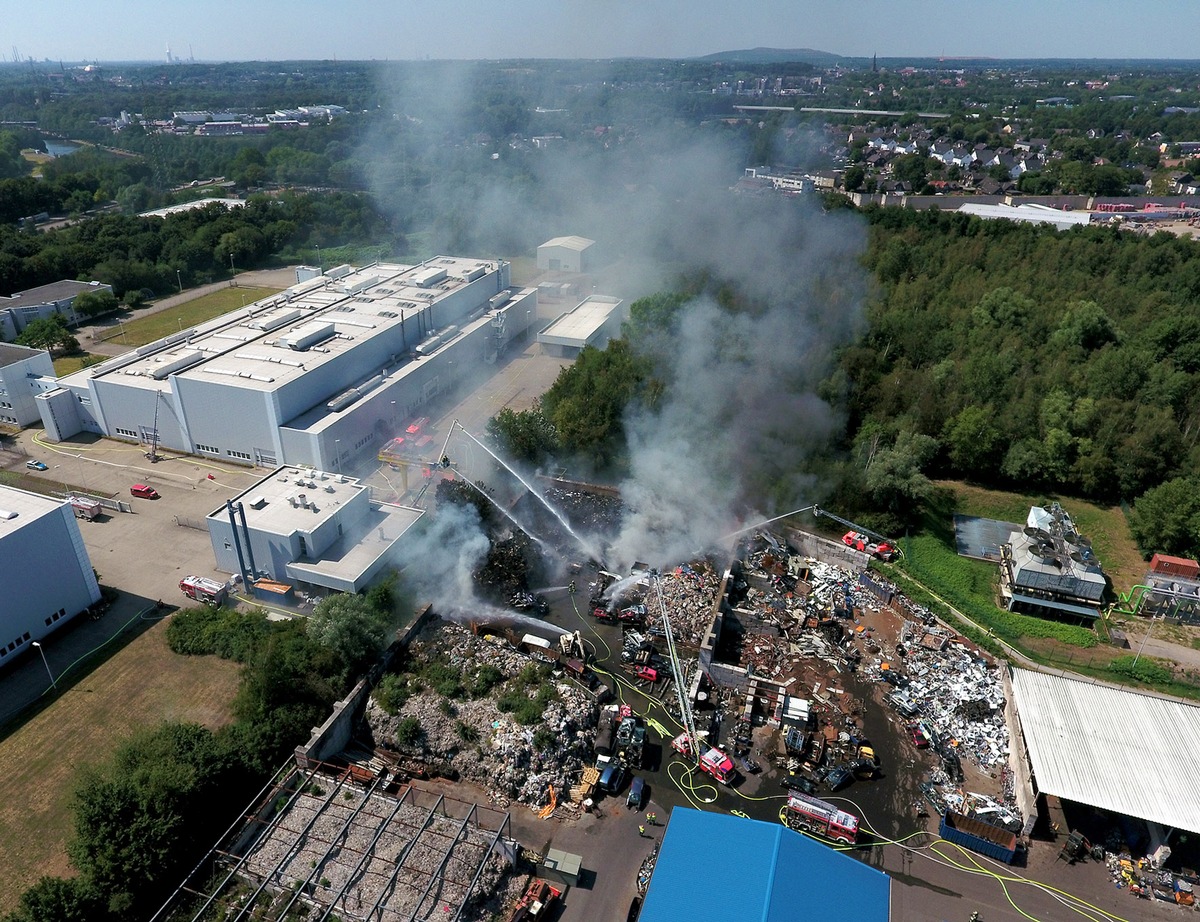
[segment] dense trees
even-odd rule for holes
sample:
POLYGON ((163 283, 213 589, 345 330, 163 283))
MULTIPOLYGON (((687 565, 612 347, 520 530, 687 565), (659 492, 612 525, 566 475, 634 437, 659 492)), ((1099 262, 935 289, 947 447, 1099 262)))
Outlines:
MULTIPOLYGON (((1085 228, 1066 232, 1006 222, 985 222, 945 213, 871 210, 872 236, 866 260, 883 286, 870 311, 870 329, 863 341, 842 352, 838 379, 849 382, 850 441, 869 433, 883 446, 910 446, 910 435, 926 436, 936 447, 919 467, 927 474, 963 477, 990 484, 1072 492, 1100 499, 1133 499, 1195 465, 1200 417, 1195 375, 1200 371, 1200 324, 1194 320, 1200 248, 1189 239, 1160 234, 1148 238, 1108 228, 1085 228)), ((1179 523, 1156 532, 1144 512, 1138 536, 1157 549, 1182 550, 1200 545, 1179 523)))

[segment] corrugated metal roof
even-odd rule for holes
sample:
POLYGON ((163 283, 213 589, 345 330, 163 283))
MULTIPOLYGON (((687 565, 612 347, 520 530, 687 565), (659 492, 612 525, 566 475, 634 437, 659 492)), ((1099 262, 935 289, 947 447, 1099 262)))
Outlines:
POLYGON ((887 875, 829 847, 777 824, 676 806, 672 814, 640 916, 640 922, 671 922, 691 918, 734 920, 741 922, 784 922, 802 917, 807 922, 840 922, 850 915, 858 922, 888 922, 890 911, 890 879, 887 875), (814 899, 815 892, 835 892, 843 895, 838 899, 814 899))
POLYGON ((1200 834, 1200 793, 1195 782, 1200 756, 1200 707, 1164 698, 1063 677, 1013 669, 1014 700, 1040 792, 1200 834))

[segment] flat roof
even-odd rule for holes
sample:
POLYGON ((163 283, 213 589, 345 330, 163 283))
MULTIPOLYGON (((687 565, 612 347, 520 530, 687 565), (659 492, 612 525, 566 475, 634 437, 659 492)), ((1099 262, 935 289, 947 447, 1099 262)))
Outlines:
MULTIPOLYGON (((337 514, 340 508, 368 488, 354 478, 301 466, 284 466, 277 469, 232 499, 243 504, 248 526, 263 531, 281 535, 290 535, 296 532, 312 532, 322 523, 337 514)), ((227 508, 223 505, 209 514, 208 518, 228 519, 227 508)))
POLYGON ((539 246, 544 247, 549 247, 556 246, 576 250, 581 252, 594 245, 595 241, 580 236, 571 235, 552 238, 539 246))
MULTIPOLYGON (((1098 564, 1073 560, 1067 553, 1054 558, 1045 558, 1040 555, 1037 542, 1020 531, 1013 531, 1008 539, 1012 550, 1013 580, 1014 587, 1034 591, 1055 593, 1089 601, 1100 604, 1106 586, 1105 578, 1098 564)), ((1076 551, 1074 546, 1063 542, 1062 550, 1076 551)))
MULTIPOLYGON (((66 386, 87 387, 87 379, 114 376, 122 385, 161 390, 161 381, 172 375, 191 380, 220 382, 241 388, 271 392, 350 351, 363 341, 385 334, 425 310, 447 294, 468 285, 467 276, 496 270, 500 265, 494 261, 455 257, 438 257, 420 265, 379 264, 358 269, 345 266, 295 285, 283 292, 118 357, 61 379, 66 386), (443 270, 446 276, 431 282, 443 270)), ((362 368, 364 377, 380 369, 362 368)))
POLYGON ((1196 767, 1200 762, 1200 707, 1174 699, 1056 675, 1012 669, 1014 701, 1039 790, 1065 799, 1200 834, 1200 793, 1195 785, 1196 767))
POLYGON ((5 367, 34 357, 47 351, 8 343, 0 343, 0 367, 5 367))
POLYGON ((640 922, 675 922, 682 918, 726 919, 741 922, 787 922, 801 917, 807 922, 841 922, 850 915, 858 922, 887 922, 890 915, 890 878, 882 872, 782 825, 676 806, 671 816, 640 916, 640 922), (814 898, 815 893, 840 894, 837 898, 814 898))
POLYGON ((593 295, 584 300, 574 308, 559 317, 538 334, 539 341, 553 342, 558 344, 583 346, 607 323, 614 311, 618 310, 623 303, 621 299, 605 296, 593 295))
POLYGON ((342 584, 356 584, 382 556, 388 555, 410 529, 424 514, 423 510, 391 504, 372 506, 368 516, 354 524, 354 531, 344 535, 322 552, 319 559, 294 561, 288 564, 286 570, 290 577, 319 585, 342 584))
POLYGON ((976 216, 986 219, 1004 219, 1032 223, 1050 223, 1062 230, 1071 226, 1090 224, 1091 214, 1085 211, 1065 211, 1035 204, 1026 204, 1014 206, 1002 204, 966 203, 957 208, 959 212, 976 216))
POLYGON ((0 538, 14 533, 27 523, 54 512, 61 508, 67 501, 53 498, 21 489, 0 485, 0 538))
POLYGON ((11 296, 0 300, 0 308, 7 308, 38 305, 68 299, 86 291, 109 290, 110 286, 99 282, 84 282, 72 280, 63 280, 15 293, 11 296))
POLYGON ((137 217, 164 217, 174 214, 181 213, 202 208, 215 203, 222 204, 229 208, 237 208, 245 206, 245 201, 237 198, 221 197, 208 197, 141 213, 137 217))

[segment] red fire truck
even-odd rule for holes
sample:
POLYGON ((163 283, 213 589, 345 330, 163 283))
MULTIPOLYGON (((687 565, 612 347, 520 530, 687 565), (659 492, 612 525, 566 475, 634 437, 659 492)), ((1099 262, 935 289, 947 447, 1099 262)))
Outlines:
MULTIPOLYGON (((722 784, 730 784, 739 776, 732 760, 726 753, 717 748, 709 748, 700 755, 698 765, 701 771, 709 775, 722 784)), ((674 751, 685 757, 691 757, 691 745, 688 737, 686 733, 678 735, 672 742, 671 746, 674 751)))
POLYGON ((179 588, 187 597, 210 605, 219 606, 224 602, 227 596, 227 589, 225 584, 204 577, 188 576, 180 581, 179 588))
POLYGON ((783 820, 785 825, 792 829, 821 836, 839 843, 850 845, 856 843, 859 821, 858 817, 843 811, 831 804, 812 796, 801 793, 790 793, 783 820))

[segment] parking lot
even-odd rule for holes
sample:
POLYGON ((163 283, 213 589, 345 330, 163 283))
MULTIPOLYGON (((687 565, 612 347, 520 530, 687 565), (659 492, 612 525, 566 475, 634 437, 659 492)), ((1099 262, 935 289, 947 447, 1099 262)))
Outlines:
POLYGON ((43 694, 50 682, 47 670, 59 678, 77 661, 124 631, 134 631, 130 621, 162 599, 168 606, 180 603, 179 580, 185 575, 203 575, 225 580, 228 575, 216 573, 209 537, 202 524, 206 515, 262 475, 260 471, 165 452, 157 463, 151 463, 138 446, 89 437, 59 444, 43 441, 40 430, 25 430, 0 453, 0 467, 27 475, 27 480, 44 479, 99 497, 116 499, 129 504, 133 512, 106 511, 93 521, 78 520, 80 531, 101 584, 119 590, 119 598, 99 620, 75 619, 44 642, 45 665, 35 656, 27 656, 0 672, 0 724, 7 722, 43 694), (152 486, 161 496, 156 501, 132 496, 129 488, 138 482, 152 486), (42 461, 47 469, 43 472, 25 467, 28 459, 42 461))

